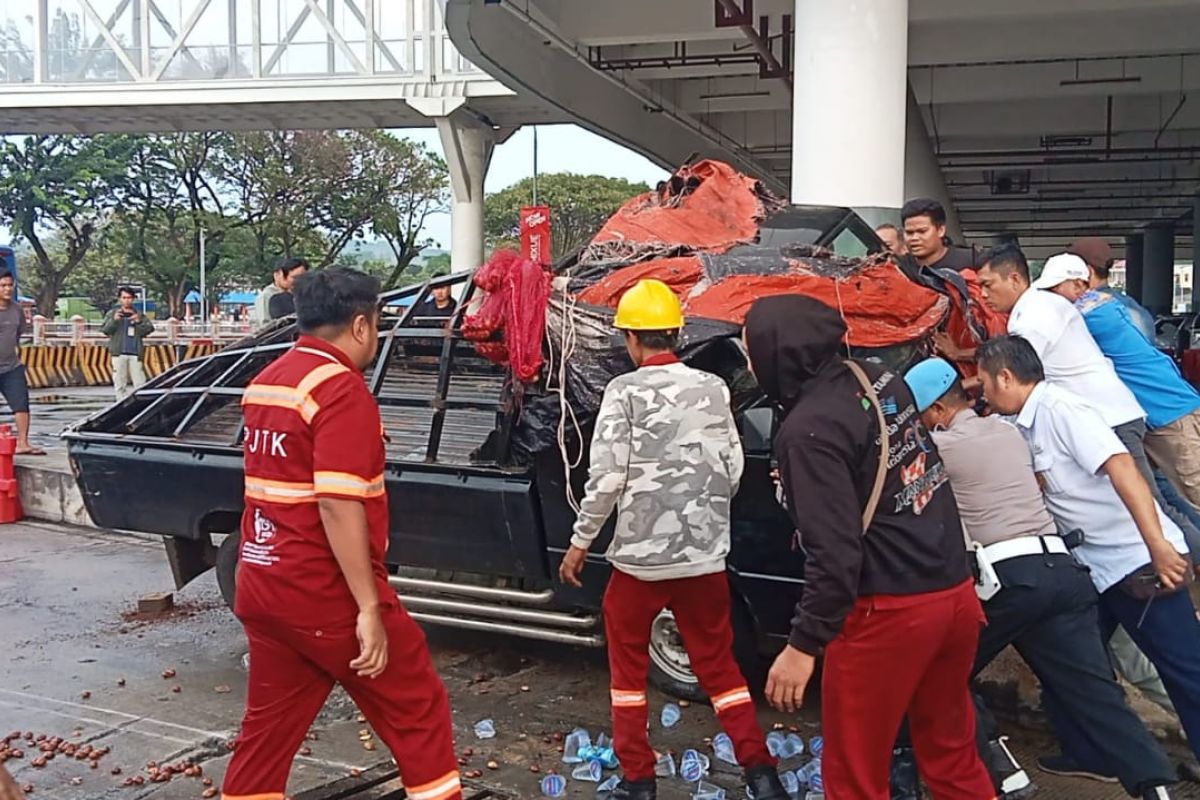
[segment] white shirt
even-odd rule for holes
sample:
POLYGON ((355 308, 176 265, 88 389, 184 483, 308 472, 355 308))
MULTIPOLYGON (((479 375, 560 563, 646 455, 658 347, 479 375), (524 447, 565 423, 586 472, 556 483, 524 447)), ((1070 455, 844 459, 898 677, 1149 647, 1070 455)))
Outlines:
POLYGON ((1133 394, 1118 377, 1110 361, 1105 357, 1087 329, 1084 319, 1071 302, 1052 292, 1030 288, 1019 298, 1009 317, 1008 332, 1025 338, 1033 347, 1042 361, 1047 382, 1063 388, 1094 405, 1110 428, 1146 417, 1133 394))
MULTIPOLYGON (((1042 382, 1035 387, 1015 421, 1032 450, 1034 470, 1044 478, 1046 504, 1064 534, 1078 529, 1084 532, 1084 542, 1073 551, 1078 560, 1090 568, 1094 584, 1101 593, 1152 560, 1133 519, 1107 476, 1099 471, 1109 458, 1127 451, 1109 425, 1093 406, 1058 386, 1042 382)), ((1188 552, 1182 531, 1156 506, 1164 536, 1181 555, 1188 552)))

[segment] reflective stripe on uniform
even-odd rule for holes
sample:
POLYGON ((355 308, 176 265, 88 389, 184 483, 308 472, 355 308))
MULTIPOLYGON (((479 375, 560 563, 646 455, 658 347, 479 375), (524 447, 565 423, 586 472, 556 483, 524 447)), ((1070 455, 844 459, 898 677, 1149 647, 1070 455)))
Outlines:
POLYGON ((364 479, 352 473, 332 471, 315 471, 314 476, 314 487, 317 492, 323 494, 334 494, 357 498, 370 498, 384 495, 384 477, 383 473, 370 480, 364 479))
POLYGON ((626 690, 612 689, 610 693, 612 706, 617 707, 634 707, 646 705, 646 694, 642 691, 630 691, 626 690))
POLYGON ((718 695, 712 698, 712 704, 715 711, 719 712, 736 705, 752 702, 751 694, 746 686, 742 686, 718 695))
POLYGON ((308 373, 295 387, 272 384, 252 384, 244 390, 241 402, 242 406, 253 405, 286 408, 296 411, 306 423, 310 423, 319 411, 321 406, 312 398, 312 392, 327 380, 350 371, 342 363, 331 363, 319 366, 308 373))
POLYGON ((457 771, 453 771, 435 780, 416 787, 405 787, 406 795, 409 800, 444 800, 453 796, 461 791, 460 777, 457 771))
POLYGON ((314 483, 292 482, 272 480, 246 475, 244 483, 244 491, 247 498, 273 503, 294 504, 316 502, 314 483))

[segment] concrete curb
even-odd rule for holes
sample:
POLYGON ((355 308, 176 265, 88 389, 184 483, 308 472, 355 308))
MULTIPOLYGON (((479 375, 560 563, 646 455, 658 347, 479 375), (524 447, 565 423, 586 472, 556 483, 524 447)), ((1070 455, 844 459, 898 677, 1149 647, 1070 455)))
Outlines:
POLYGON ((50 522, 63 523, 79 527, 96 528, 86 510, 82 496, 66 458, 65 452, 51 452, 45 456, 27 457, 20 458, 15 469, 23 508, 26 517, 50 522))

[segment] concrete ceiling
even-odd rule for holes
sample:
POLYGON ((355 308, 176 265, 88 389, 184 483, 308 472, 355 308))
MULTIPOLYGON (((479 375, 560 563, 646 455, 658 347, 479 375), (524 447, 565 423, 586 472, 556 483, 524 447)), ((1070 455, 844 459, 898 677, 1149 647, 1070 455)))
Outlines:
MULTIPOLYGON (((1004 3, 966 3, 959 0, 910 0, 909 80, 965 235, 978 241, 1009 231, 1028 241, 1057 241, 1083 231, 1117 237, 1152 220, 1176 219, 1181 238, 1190 234, 1192 201, 1200 173, 1200 0, 1008 0, 1004 3)), ((716 2, 610 0, 600 3, 554 0, 493 4, 480 0, 449 0, 448 27, 463 54, 514 89, 537 92, 584 123, 665 163, 684 158, 690 149, 734 159, 783 188, 789 184, 791 164, 791 91, 786 78, 762 76, 761 60, 740 27, 718 27, 716 2), (527 41, 519 41, 514 22, 530 33, 527 41), (624 109, 614 91, 633 101, 624 109)), ((777 62, 790 63, 790 40, 782 34, 794 8, 794 0, 753 0, 753 20, 767 18, 766 36, 777 62)), ((863 107, 861 116, 845 124, 872 124, 871 109, 863 107)))

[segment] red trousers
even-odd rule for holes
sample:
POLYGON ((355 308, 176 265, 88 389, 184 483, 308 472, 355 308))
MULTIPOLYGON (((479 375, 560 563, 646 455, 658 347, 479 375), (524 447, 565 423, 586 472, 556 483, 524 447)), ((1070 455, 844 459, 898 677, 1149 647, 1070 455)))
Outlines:
POLYGON ((990 800, 995 797, 994 786, 978 754, 975 737, 975 716, 968 685, 985 616, 970 580, 950 589, 915 596, 871 596, 859 598, 840 635, 827 647, 822 690, 824 748, 823 771, 828 800, 890 800, 889 773, 894 741, 905 712, 908 716, 919 771, 935 800, 990 800))
POLYGON ((300 629, 256 621, 243 621, 250 644, 250 663, 246 712, 223 787, 223 800, 283 800, 291 764, 310 727, 336 682, 343 686, 396 759, 409 800, 460 800, 462 796, 447 693, 433 666, 422 631, 402 608, 383 612, 390 654, 385 672, 375 679, 359 677, 348 665, 361 651, 354 626, 338 629, 300 629))
POLYGON ((672 611, 700 685, 710 697, 721 724, 733 742, 738 761, 745 768, 774 764, 757 721, 755 704, 733 655, 730 589, 724 572, 691 578, 659 581, 642 581, 614 569, 604 597, 603 606, 610 668, 614 746, 627 780, 654 779, 656 758, 648 740, 646 689, 649 665, 649 647, 652 622, 665 607, 672 611))

